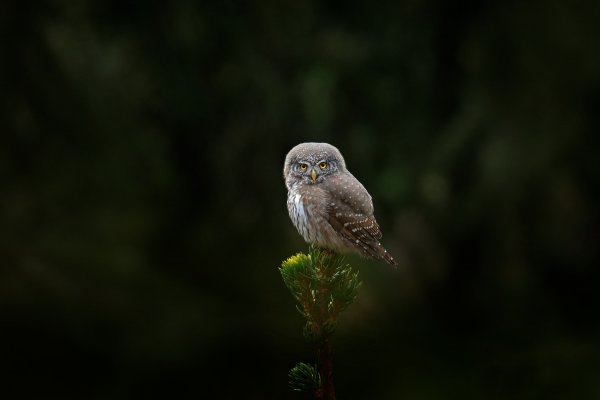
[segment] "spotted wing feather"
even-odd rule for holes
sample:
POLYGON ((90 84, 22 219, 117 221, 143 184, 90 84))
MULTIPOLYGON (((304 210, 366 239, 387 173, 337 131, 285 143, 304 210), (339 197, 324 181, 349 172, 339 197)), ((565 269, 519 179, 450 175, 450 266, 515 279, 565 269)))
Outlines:
POLYGON ((379 226, 373 215, 373 209, 371 197, 358 180, 348 173, 348 176, 343 177, 332 182, 332 190, 338 190, 338 194, 343 193, 343 195, 338 197, 338 201, 330 203, 328 210, 327 219, 329 223, 333 228, 353 245, 361 249, 363 254, 369 257, 383 260, 392 265, 397 265, 394 260, 380 243, 379 240, 382 236, 379 226))

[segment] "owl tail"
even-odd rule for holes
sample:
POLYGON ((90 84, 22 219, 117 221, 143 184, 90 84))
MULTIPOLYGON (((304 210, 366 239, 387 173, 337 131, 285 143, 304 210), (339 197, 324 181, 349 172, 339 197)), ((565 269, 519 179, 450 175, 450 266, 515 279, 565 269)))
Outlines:
POLYGON ((379 242, 376 242, 372 245, 368 246, 368 248, 365 248, 367 255, 372 258, 384 261, 384 262, 395 267, 399 265, 398 264, 393 257, 379 242))
POLYGON ((390 253, 381 246, 381 248, 383 251, 382 259, 387 263, 397 268, 398 264, 390 253))

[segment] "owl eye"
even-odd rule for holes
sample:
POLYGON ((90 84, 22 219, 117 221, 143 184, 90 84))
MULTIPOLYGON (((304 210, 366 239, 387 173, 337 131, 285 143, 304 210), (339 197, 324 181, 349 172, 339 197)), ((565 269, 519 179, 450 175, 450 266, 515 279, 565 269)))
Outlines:
POLYGON ((306 171, 308 167, 309 166, 305 163, 301 163, 299 167, 301 171, 306 171))
POLYGON ((321 162, 319 165, 320 168, 323 169, 327 168, 327 163, 325 162, 321 162))

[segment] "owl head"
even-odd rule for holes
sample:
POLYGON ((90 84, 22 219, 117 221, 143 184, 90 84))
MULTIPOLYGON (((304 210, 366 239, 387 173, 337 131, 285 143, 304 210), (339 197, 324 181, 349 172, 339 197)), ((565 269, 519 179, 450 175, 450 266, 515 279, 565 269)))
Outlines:
POLYGON ((317 184, 323 182, 327 176, 342 171, 346 169, 345 162, 341 154, 337 148, 327 143, 303 143, 296 146, 290 150, 286 157, 284 167, 284 178, 288 187, 296 183, 317 184))

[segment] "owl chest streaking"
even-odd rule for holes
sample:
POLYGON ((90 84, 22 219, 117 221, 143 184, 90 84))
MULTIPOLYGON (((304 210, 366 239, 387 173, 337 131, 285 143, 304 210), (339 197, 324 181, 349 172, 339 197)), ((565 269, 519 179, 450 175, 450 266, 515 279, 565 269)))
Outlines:
POLYGON ((393 265, 397 265, 392 256, 380 245, 381 232, 373 214, 372 198, 363 186, 346 168, 344 159, 338 149, 326 143, 303 143, 293 148, 286 157, 284 168, 284 177, 288 192, 287 205, 290 218, 300 234, 308 243, 337 252, 357 252, 370 258, 382 260, 393 265))

